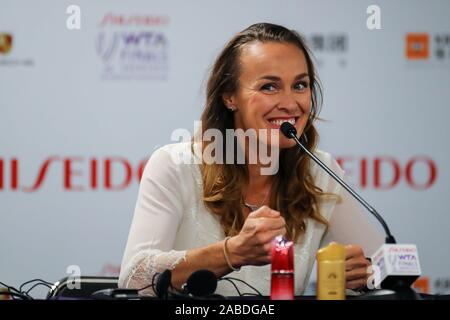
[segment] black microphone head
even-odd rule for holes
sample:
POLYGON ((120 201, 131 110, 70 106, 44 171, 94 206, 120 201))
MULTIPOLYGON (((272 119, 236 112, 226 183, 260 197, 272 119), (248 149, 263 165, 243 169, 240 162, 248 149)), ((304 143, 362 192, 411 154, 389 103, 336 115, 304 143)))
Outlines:
POLYGON ((293 134, 294 135, 296 136, 297 132, 296 128, 290 123, 288 122, 283 122, 281 125, 280 129, 283 134, 288 138, 291 139, 293 134))
POLYGON ((172 274, 171 270, 167 269, 157 277, 155 288, 155 292, 158 298, 163 299, 167 299, 168 293, 169 288, 171 284, 171 278, 172 274))
POLYGON ((217 287, 217 278, 214 273, 206 269, 202 269, 192 273, 187 280, 186 284, 186 288, 188 293, 194 296, 206 296, 210 295, 214 293, 217 287))

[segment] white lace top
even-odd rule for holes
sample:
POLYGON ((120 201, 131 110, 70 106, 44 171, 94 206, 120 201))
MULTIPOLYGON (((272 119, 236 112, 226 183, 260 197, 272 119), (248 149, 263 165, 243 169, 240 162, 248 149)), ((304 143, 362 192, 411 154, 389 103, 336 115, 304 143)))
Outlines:
MULTIPOLYGON (((202 199, 202 180, 198 164, 180 164, 179 158, 173 155, 188 154, 192 156, 190 143, 178 143, 164 146, 153 153, 147 164, 143 173, 133 219, 121 267, 118 287, 129 288, 141 288, 151 284, 154 275, 168 269, 172 269, 181 261, 186 258, 186 251, 195 248, 203 247, 225 238, 218 217, 210 212, 204 205, 202 199)), ((383 242, 381 231, 370 222, 367 214, 328 174, 315 164, 310 167, 316 183, 322 190, 341 195, 342 201, 336 204, 335 200, 322 201, 319 212, 331 223, 327 233, 323 225, 311 219, 306 220, 306 231, 295 245, 295 295, 301 295, 307 286, 317 250, 331 241, 335 241, 345 244, 357 244, 363 247, 366 256, 370 256, 383 242)), ((243 266, 239 272, 233 272, 228 275, 246 281, 265 295, 270 295, 270 265, 263 266, 243 266)), ((316 150, 315 154, 328 166, 341 177, 345 174, 337 163, 328 153, 316 150)), ((235 288, 227 281, 220 281, 216 293, 228 296, 238 296, 235 288)), ((239 282, 235 282, 241 292, 253 292, 250 288, 239 282)), ((153 294, 152 288, 140 293, 153 294)))

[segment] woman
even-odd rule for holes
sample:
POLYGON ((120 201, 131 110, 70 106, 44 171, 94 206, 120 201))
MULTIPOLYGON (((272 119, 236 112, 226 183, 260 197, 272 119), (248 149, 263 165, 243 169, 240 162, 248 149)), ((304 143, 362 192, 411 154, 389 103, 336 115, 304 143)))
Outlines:
MULTIPOLYGON (((346 269, 346 288, 358 290, 366 285, 368 261, 365 257, 372 253, 383 240, 343 189, 295 146, 294 141, 280 135, 277 139, 261 135, 257 137, 268 146, 276 145, 279 150, 276 173, 269 175, 262 174, 263 163, 257 161, 250 164, 249 157, 255 152, 241 139, 238 144, 248 160, 243 164, 220 161, 197 164, 178 164, 172 154, 180 151, 191 152, 200 148, 204 151, 210 142, 206 141, 168 145, 156 151, 149 160, 143 174, 134 216, 120 274, 119 286, 141 288, 151 283, 154 275, 167 269, 172 269, 172 285, 179 289, 193 271, 200 269, 210 269, 219 277, 229 274, 247 282, 267 296, 270 292, 271 241, 278 235, 284 235, 295 241, 295 294, 302 294, 308 282, 317 249, 331 241, 347 244, 346 269)), ((223 135, 223 160, 227 152, 226 129, 278 130, 283 121, 291 121, 306 146, 342 177, 343 171, 329 154, 316 149, 317 133, 314 124, 320 104, 321 92, 313 63, 304 41, 297 33, 277 25, 262 23, 250 26, 231 39, 216 60, 208 81, 206 106, 202 116, 202 133, 209 129, 218 129, 223 135)), ((220 282, 217 292, 224 295, 238 295, 233 287, 220 282)), ((239 282, 235 284, 244 292, 249 292, 249 288, 239 282)))

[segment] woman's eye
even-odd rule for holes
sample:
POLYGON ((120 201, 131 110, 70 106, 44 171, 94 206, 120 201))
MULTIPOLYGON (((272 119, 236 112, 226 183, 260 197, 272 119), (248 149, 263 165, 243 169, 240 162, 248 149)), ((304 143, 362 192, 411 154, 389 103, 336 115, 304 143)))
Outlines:
POLYGON ((277 89, 276 85, 272 83, 267 83, 269 84, 264 84, 261 88, 261 90, 265 91, 269 91, 271 92, 276 90, 277 89))
POLYGON ((297 90, 301 90, 299 91, 306 89, 308 87, 308 83, 306 82, 302 82, 304 81, 300 82, 299 82, 294 85, 294 89, 297 90))

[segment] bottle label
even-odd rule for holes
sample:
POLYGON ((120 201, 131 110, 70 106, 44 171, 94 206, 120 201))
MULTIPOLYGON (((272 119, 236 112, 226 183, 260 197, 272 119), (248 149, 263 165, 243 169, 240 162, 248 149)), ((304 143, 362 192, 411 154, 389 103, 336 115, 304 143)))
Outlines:
POLYGON ((345 265, 344 261, 339 261, 323 261, 319 262, 318 267, 317 292, 317 298, 320 300, 345 300, 345 265))

